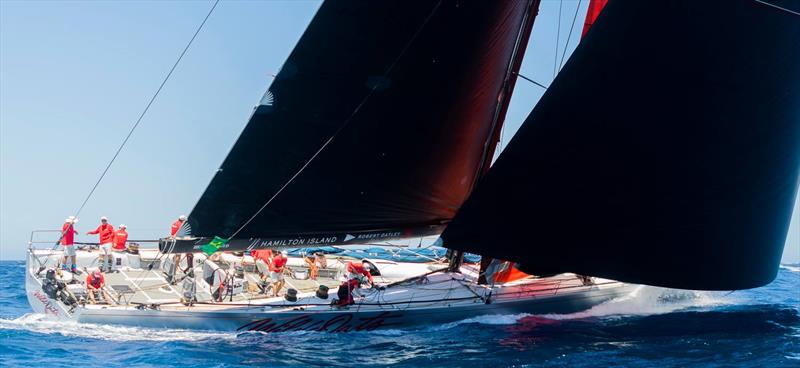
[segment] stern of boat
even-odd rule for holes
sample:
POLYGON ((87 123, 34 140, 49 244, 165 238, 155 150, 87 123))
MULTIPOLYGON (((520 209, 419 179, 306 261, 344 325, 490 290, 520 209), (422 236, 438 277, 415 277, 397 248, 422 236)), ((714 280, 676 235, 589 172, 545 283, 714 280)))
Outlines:
MULTIPOLYGON (((64 304, 48 297, 42 289, 43 280, 46 270, 42 265, 42 260, 54 257, 58 251, 40 250, 31 247, 28 250, 26 258, 25 277, 25 281, 26 295, 29 303, 34 313, 43 314, 50 318, 61 319, 65 320, 72 319, 72 315, 64 304)), ((49 264, 51 268, 56 265, 49 264)))

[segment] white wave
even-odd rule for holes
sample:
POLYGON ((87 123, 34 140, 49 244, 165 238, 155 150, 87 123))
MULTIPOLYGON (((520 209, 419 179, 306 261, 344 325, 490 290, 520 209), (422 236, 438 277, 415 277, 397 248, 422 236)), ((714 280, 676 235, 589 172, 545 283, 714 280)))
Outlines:
POLYGON ((235 339, 237 334, 229 333, 172 329, 156 329, 126 326, 80 323, 73 321, 60 321, 49 318, 42 314, 31 313, 12 320, 0 319, 0 329, 11 330, 23 330, 46 334, 56 334, 71 337, 79 337, 115 341, 137 341, 141 340, 156 341, 193 341, 214 338, 235 339))
POLYGON ((785 269, 791 272, 800 272, 800 265, 787 265, 781 264, 780 267, 781 268, 785 269))
POLYGON ((717 293, 672 289, 648 286, 638 286, 629 294, 595 306, 585 311, 568 314, 552 314, 540 315, 545 318, 561 320, 594 317, 619 317, 623 316, 663 314, 691 307, 706 307, 731 303, 724 297, 719 297, 717 293))
POLYGON ((432 328, 435 331, 448 329, 463 324, 473 323, 491 325, 510 325, 515 323, 522 318, 530 316, 530 314, 521 313, 523 314, 495 315, 484 315, 473 317, 458 321, 436 326, 432 328))

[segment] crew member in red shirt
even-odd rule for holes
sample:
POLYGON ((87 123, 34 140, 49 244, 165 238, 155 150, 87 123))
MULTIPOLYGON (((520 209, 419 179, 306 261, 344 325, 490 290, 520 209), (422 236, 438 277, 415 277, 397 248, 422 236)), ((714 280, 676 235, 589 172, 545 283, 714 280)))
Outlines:
POLYGON ((76 252, 74 244, 74 236, 77 232, 74 227, 74 224, 79 221, 71 216, 67 218, 62 226, 62 232, 60 244, 63 246, 64 251, 64 255, 61 266, 62 270, 67 270, 67 265, 68 257, 71 262, 70 271, 75 274, 77 270, 76 261, 76 252))
POLYGON ((126 230, 126 225, 120 223, 118 230, 114 234, 114 250, 122 251, 126 249, 126 243, 128 238, 128 234, 126 230))
POLYGON ((368 281, 371 286, 374 282, 370 270, 372 267, 368 260, 364 259, 360 263, 354 262, 348 262, 346 269, 348 276, 348 280, 358 280, 360 285, 368 281))
POLYGON ((111 270, 112 259, 111 250, 114 239, 114 228, 108 221, 107 217, 103 216, 101 218, 101 224, 93 231, 88 232, 88 235, 99 234, 99 238, 100 248, 103 253, 100 257, 103 259, 103 265, 101 268, 105 267, 107 271, 111 270))
POLYGON ((102 296, 105 300, 109 304, 113 303, 113 299, 110 296, 104 289, 105 284, 104 277, 99 269, 95 269, 86 279, 86 287, 89 300, 92 304, 96 303, 95 292, 102 293, 102 296))
POLYGON ((253 258, 256 270, 259 274, 261 280, 262 292, 266 292, 267 286, 267 278, 269 275, 269 271, 273 256, 272 250, 268 249, 251 250, 250 253, 253 258), (259 268, 260 263, 264 264, 266 271, 262 272, 259 268))
POLYGON ((288 252, 284 250, 273 258, 270 267, 270 277, 273 284, 273 296, 277 296, 282 286, 284 285, 285 281, 283 274, 288 258, 287 259, 288 252))
POLYGON ((179 230, 183 225, 186 221, 187 217, 184 215, 180 215, 178 219, 171 225, 171 236, 175 238, 179 230))
MULTIPOLYGON (((184 215, 180 215, 176 221, 172 223, 170 233, 171 238, 176 238, 179 231, 186 221, 188 217, 184 215)), ((193 253, 189 252, 190 253, 186 253, 186 261, 187 265, 186 269, 183 269, 184 274, 191 276, 193 276, 193 253)), ((175 269, 181 268, 180 267, 181 254, 176 254, 173 258, 175 265, 175 269)))

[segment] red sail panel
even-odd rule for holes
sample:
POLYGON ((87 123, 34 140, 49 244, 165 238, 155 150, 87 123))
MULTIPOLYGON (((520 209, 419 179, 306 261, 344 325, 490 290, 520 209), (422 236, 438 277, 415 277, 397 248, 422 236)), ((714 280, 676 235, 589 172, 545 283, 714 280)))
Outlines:
POLYGON ((523 272, 516 268, 514 263, 506 261, 510 264, 502 271, 497 273, 494 278, 494 282, 497 284, 501 284, 510 282, 522 279, 531 276, 531 275, 523 272))
POLYGON ((605 6, 608 2, 608 0, 590 0, 586 17, 581 37, 583 38, 594 23, 597 18, 605 6))

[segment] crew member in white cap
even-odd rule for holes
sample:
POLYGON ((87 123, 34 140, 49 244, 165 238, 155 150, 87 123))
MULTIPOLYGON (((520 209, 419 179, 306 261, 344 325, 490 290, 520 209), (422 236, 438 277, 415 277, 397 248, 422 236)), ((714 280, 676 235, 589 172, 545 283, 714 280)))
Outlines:
POLYGON ((358 280, 357 286, 368 282, 370 286, 374 286, 374 281, 372 275, 370 271, 373 267, 371 263, 366 259, 362 259, 361 263, 353 262, 348 262, 346 268, 347 276, 348 280, 358 280))
POLYGON ((112 259, 111 250, 114 240, 114 228, 108 221, 107 217, 103 216, 101 218, 101 224, 93 231, 88 232, 89 235, 95 234, 99 234, 100 249, 104 252, 100 256, 103 263, 100 269, 104 268, 110 272, 111 268, 112 259))
POLYGON ((117 231, 114 232, 114 250, 119 251, 124 251, 126 248, 126 243, 128 238, 128 234, 126 230, 126 224, 120 224, 117 231))
POLYGON ((76 273, 77 269, 76 262, 76 252, 74 244, 74 236, 77 232, 74 227, 74 224, 79 221, 73 216, 67 218, 62 226, 62 233, 60 242, 64 249, 64 255, 61 268, 66 271, 68 258, 71 262, 70 272, 76 273))
POLYGON ((180 215, 176 221, 171 225, 171 235, 172 237, 176 237, 178 232, 183 225, 186 221, 187 217, 184 215, 180 215))

